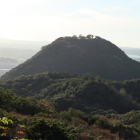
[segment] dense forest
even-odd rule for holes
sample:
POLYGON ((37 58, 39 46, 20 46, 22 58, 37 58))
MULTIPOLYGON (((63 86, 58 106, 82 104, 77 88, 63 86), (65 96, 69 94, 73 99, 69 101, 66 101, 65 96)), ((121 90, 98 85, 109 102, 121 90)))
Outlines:
POLYGON ((17 139, 46 140, 98 140, 139 140, 140 128, 140 122, 139 118, 140 114, 140 100, 139 95, 140 85, 140 80, 126 80, 121 82, 115 81, 111 81, 103 79, 92 74, 85 74, 80 76, 72 74, 62 73, 43 73, 39 74, 27 76, 23 76, 6 81, 0 83, 0 139, 5 140, 13 139, 17 139))
POLYGON ((139 109, 139 105, 140 99, 139 94, 140 88, 140 84, 139 80, 135 80, 120 82, 105 80, 100 79, 99 77, 93 76, 93 74, 85 74, 81 76, 73 75, 74 74, 60 73, 41 73, 43 74, 39 74, 27 76, 23 76, 3 82, 0 83, 0 86, 4 88, 5 89, 9 89, 11 90, 18 95, 24 97, 33 97, 39 99, 46 99, 51 101, 54 105, 58 111, 66 110, 67 109, 71 107, 87 112, 92 112, 92 110, 96 108, 101 109, 109 110, 112 109, 120 113, 124 113, 133 109, 139 109))
POLYGON ((120 49, 115 45, 108 41, 97 36, 90 35, 84 36, 80 35, 79 37, 75 36, 71 37, 60 37, 50 44, 45 46, 36 54, 30 59, 16 67, 2 76, 0 80, 0 140, 81 140, 140 140, 140 84, 140 63, 135 61, 130 58, 120 49))
POLYGON ((6 80, 17 77, 23 75, 30 75, 45 72, 62 72, 76 74, 81 75, 87 73, 92 73, 97 76, 99 76, 105 79, 114 80, 129 80, 133 79, 140 78, 140 63, 130 58, 120 49, 115 45, 109 41, 106 40, 100 37, 91 35, 87 35, 86 37, 82 36, 76 37, 78 36, 66 37, 61 37, 57 39, 48 45, 42 47, 42 50, 41 50, 32 57, 22 64, 14 68, 2 76, 0 80, 6 80))

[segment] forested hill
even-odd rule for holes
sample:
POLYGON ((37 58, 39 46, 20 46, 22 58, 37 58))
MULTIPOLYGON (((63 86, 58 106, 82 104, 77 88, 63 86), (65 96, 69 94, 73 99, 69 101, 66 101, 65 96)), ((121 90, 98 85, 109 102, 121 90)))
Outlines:
POLYGON ((24 63, 11 70, 1 77, 1 80, 5 80, 9 79, 23 75, 30 75, 45 72, 61 72, 77 74, 92 73, 96 76, 98 75, 102 78, 112 80, 120 80, 133 79, 140 78, 140 63, 135 61, 128 57, 127 56, 124 52, 115 45, 108 41, 99 37, 98 36, 94 37, 91 35, 87 35, 87 37, 82 36, 76 37, 77 36, 69 37, 60 37, 50 44, 41 48, 43 49, 40 51, 30 59, 28 60, 24 63))
MULTIPOLYGON (((23 140, 76 140, 93 140, 97 139, 108 140, 140 140, 140 126, 139 128, 140 120, 139 118, 140 114, 140 110, 132 110, 124 114, 118 114, 112 110, 108 110, 93 108, 91 113, 83 112, 81 110, 77 110, 73 108, 68 108, 68 110, 57 112, 51 102, 45 99, 38 100, 33 98, 25 98, 17 96, 16 94, 6 89, 0 88, 0 140, 16 140, 14 139, 23 140)), ((19 88, 21 85, 25 87, 26 83, 31 83, 28 88, 34 85, 36 88, 43 87, 48 84, 52 82, 57 82, 47 89, 52 91, 51 95, 56 94, 56 91, 60 92, 60 90, 65 89, 64 94, 68 96, 63 96, 60 93, 62 99, 54 105, 58 108, 58 103, 62 108, 68 104, 63 105, 60 103, 64 103, 64 99, 69 102, 68 95, 75 103, 75 104, 70 103, 75 107, 76 103, 82 107, 82 100, 93 100, 93 104, 95 100, 105 105, 110 103, 110 107, 117 107, 121 110, 125 109, 129 109, 132 104, 130 100, 128 101, 128 97, 126 96, 125 89, 121 89, 121 92, 113 91, 113 87, 111 90, 110 83, 115 88, 119 89, 121 86, 125 86, 125 88, 129 88, 129 84, 131 84, 131 93, 140 87, 139 84, 139 80, 131 81, 119 82, 114 82, 104 81, 98 78, 91 75, 85 75, 78 77, 73 75, 63 74, 50 73, 46 74, 38 74, 40 75, 22 77, 7 81, 7 85, 11 86, 9 82, 13 82, 13 87, 17 85, 19 88), (72 90, 72 92, 78 88, 80 99, 72 97, 75 93, 71 95, 69 91, 72 90), (114 102, 113 97, 119 96, 114 102), (77 86, 73 86, 75 82, 77 86), (67 85, 60 85, 65 83, 67 85), (34 83, 30 82, 34 80, 34 83), (85 95, 88 96, 86 99, 85 95), (96 88, 93 86, 96 85, 96 88), (91 88, 91 84, 93 88, 91 88)), ((85 111, 89 110, 89 106, 85 106, 85 111)), ((133 106, 133 109, 136 109, 136 106, 133 106)), ((92 105, 90 109, 93 107, 92 105)))
POLYGON ((0 83, 0 87, 2 87, 5 89, 9 89, 21 96, 26 97, 34 97, 38 99, 46 99, 51 101, 58 111, 66 110, 71 107, 77 109, 81 110, 85 112, 91 112, 96 110, 97 109, 111 110, 112 109, 117 112, 122 113, 129 111, 133 109, 140 109, 140 99, 139 95, 140 91, 140 84, 139 80, 120 82, 113 82, 105 80, 100 79, 99 77, 95 77, 91 74, 86 74, 81 76, 71 75, 73 74, 59 73, 41 73, 43 74, 39 74, 32 76, 33 75, 27 76, 23 76, 10 80, 3 82, 0 83))

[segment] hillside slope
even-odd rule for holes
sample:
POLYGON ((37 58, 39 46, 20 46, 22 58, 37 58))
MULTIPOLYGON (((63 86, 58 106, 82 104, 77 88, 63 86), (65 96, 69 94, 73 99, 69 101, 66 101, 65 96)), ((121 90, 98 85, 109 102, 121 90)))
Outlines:
POLYGON ((130 58, 120 49, 115 45, 110 42, 99 37, 91 38, 93 37, 80 37, 80 38, 73 36, 75 37, 62 37, 57 39, 49 45, 42 47, 42 50, 40 51, 30 59, 29 60, 13 69, 12 70, 1 77, 1 80, 5 80, 9 79, 23 75, 30 75, 45 72, 61 72, 77 74, 92 73, 95 75, 99 75, 101 78, 113 80, 122 80, 140 78, 140 63, 135 61, 130 58))
MULTIPOLYGON (((2 87, 6 89, 9 89, 21 96, 26 97, 34 97, 38 99, 45 99, 49 100, 53 103, 57 110, 61 111, 73 107, 71 108, 79 109, 85 112, 90 112, 94 110, 96 108, 101 109, 108 110, 112 109, 120 113, 123 113, 129 111, 133 109, 139 109, 139 97, 132 92, 126 92, 125 88, 122 83, 116 82, 111 82, 100 79, 98 78, 100 77, 95 77, 91 74, 86 74, 81 76, 71 75, 73 74, 59 73, 41 73, 43 74, 38 74, 31 76, 23 76, 10 80, 3 82, 0 83, 0 87, 2 87), (119 85, 119 87, 116 86, 119 85)), ((139 85, 137 82, 137 91, 139 91, 139 85)), ((135 90, 135 86, 132 86, 130 90, 131 91, 134 87, 134 92, 135 90)))

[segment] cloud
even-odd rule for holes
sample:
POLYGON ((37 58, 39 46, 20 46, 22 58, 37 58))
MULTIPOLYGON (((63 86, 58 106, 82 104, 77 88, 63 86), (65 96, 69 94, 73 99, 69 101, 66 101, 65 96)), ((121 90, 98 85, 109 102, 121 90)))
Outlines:
POLYGON ((39 7, 41 9, 40 7, 48 2, 48 0, 0 0, 0 16, 2 15, 6 16, 13 15, 31 15, 32 13, 32 16, 34 12, 35 12, 35 14, 39 7))
POLYGON ((112 7, 106 8, 101 8, 105 11, 112 12, 114 11, 123 10, 127 10, 129 9, 125 7, 113 6, 112 7))
POLYGON ((118 24, 120 21, 121 25, 124 21, 127 21, 128 23, 129 18, 121 16, 115 16, 107 14, 106 14, 92 10, 88 8, 84 8, 86 9, 81 9, 77 11, 71 13, 63 14, 55 17, 58 18, 65 19, 71 21, 72 19, 76 21, 74 22, 82 20, 87 20, 87 24, 91 24, 89 23, 92 22, 104 25, 106 24, 110 25, 108 24, 118 24))
POLYGON ((38 4, 43 3, 48 1, 46 0, 1 0, 0 3, 0 5, 5 6, 10 6, 8 5, 15 7, 20 7, 23 6, 21 7, 25 6, 29 6, 34 4, 38 4))
POLYGON ((130 3, 130 5, 138 5, 136 6, 140 5, 140 0, 136 0, 136 1, 130 3))
POLYGON ((121 45, 124 39, 127 45, 128 39, 130 45, 131 36, 135 33, 138 37, 138 33, 140 32, 140 21, 136 18, 132 17, 120 16, 115 16, 110 14, 106 14, 101 12, 98 12, 88 8, 83 8, 85 9, 80 9, 76 11, 71 12, 59 15, 54 15, 54 16, 46 14, 42 14, 24 15, 17 15, 5 16, 1 16, 0 31, 0 36, 2 36, 6 38, 18 39, 31 40, 47 40, 52 41, 56 38, 60 37, 61 36, 75 35, 84 34, 82 35, 93 34, 98 35, 102 37, 117 43, 121 45), (124 38, 127 38, 126 41, 124 38))

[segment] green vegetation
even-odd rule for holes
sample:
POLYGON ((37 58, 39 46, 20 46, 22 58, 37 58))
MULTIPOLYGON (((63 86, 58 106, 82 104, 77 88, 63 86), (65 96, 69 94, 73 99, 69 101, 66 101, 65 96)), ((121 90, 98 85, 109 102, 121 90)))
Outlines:
POLYGON ((110 42, 98 37, 91 35, 84 36, 80 35, 79 37, 75 36, 71 37, 62 37, 57 39, 49 45, 42 47, 42 50, 33 57, 4 75, 1 79, 0 86, 0 140, 16 140, 14 139, 23 140, 140 140, 140 118, 139 120, 140 112, 140 80, 135 78, 140 78, 140 64, 127 57, 119 48, 110 42), (111 80, 126 80, 124 81, 109 81, 111 80))
POLYGON ((91 74, 87 74, 79 76, 70 74, 62 73, 44 73, 31 76, 23 76, 10 80, 0 83, 0 140, 12 140, 16 139, 23 140, 69 140, 129 140, 140 139, 140 122, 139 118, 140 114, 139 98, 138 94, 139 90, 139 80, 134 80, 119 82, 100 79, 99 77, 96 77, 91 74))
MULTIPOLYGON (((17 110, 20 111, 20 107, 21 107, 20 103, 21 101, 25 102, 21 105, 25 107, 25 113, 31 111, 27 108, 37 102, 35 99, 29 98, 30 97, 36 98, 40 100, 40 104, 42 101, 42 99, 45 99, 52 103, 55 107, 57 111, 61 111, 66 110, 71 107, 89 113, 98 110, 98 109, 111 110, 111 109, 119 113, 125 113, 133 109, 140 109, 139 102, 136 101, 139 99, 135 92, 135 94, 129 91, 133 91, 133 86, 131 87, 132 89, 125 90, 125 87, 123 83, 119 82, 112 82, 107 80, 103 80, 98 77, 95 77, 91 74, 87 74, 80 76, 70 74, 62 73, 41 73, 43 74, 39 74, 32 76, 21 76, 21 77, 6 81, 7 82, 1 82, 0 85, 2 87, 5 89, 9 89, 19 95, 23 97, 28 97, 27 99, 26 100, 20 97, 21 98, 16 99, 18 103, 17 104, 17 110)), ((134 87, 134 91, 138 90, 137 94, 139 94, 140 89, 139 88, 139 84, 134 87)), ((32 107, 31 108, 31 110, 34 110, 34 114, 38 112, 38 110, 32 107)), ((10 97, 14 99, 14 96, 10 97)), ((129 80, 128 83, 130 82, 129 80)))
POLYGON ((38 100, 34 98, 23 98, 16 95, 10 91, 8 90, 4 90, 2 87, 0 90, 0 97, 1 101, 0 102, 0 106, 1 108, 6 110, 9 111, 15 110, 17 112, 22 114, 26 114, 33 115, 40 112, 50 112, 50 113, 54 111, 54 108, 49 105, 51 104, 47 101, 42 99, 43 100, 38 100))
POLYGON ((87 73, 94 73, 95 76, 99 76, 105 79, 114 80, 122 80, 140 78, 140 63, 131 59, 120 49, 115 45, 108 41, 97 36, 93 39, 93 35, 89 35, 86 37, 80 35, 79 37, 74 36, 72 37, 60 37, 50 44, 46 46, 42 47, 42 50, 22 64, 21 64, 15 68, 14 68, 1 77, 1 80, 6 80, 17 77, 23 75, 31 75, 44 72, 61 72, 77 74, 79 75, 87 73))
POLYGON ((2 139, 4 140, 8 140, 11 136, 11 132, 9 127, 11 126, 8 124, 14 124, 12 123, 14 122, 6 117, 2 117, 4 118, 0 118, 0 137, 4 138, 2 139))

